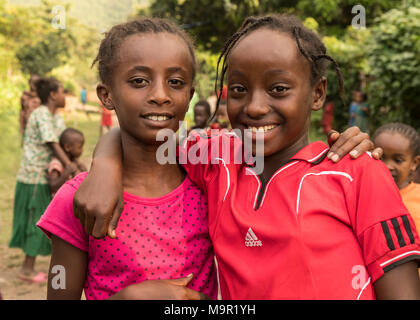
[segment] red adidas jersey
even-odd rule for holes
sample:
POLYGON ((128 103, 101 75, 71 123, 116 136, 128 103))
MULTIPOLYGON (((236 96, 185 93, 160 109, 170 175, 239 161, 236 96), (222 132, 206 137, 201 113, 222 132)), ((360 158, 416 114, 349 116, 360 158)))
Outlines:
POLYGON ((420 260, 420 242, 413 220, 403 204, 398 190, 388 170, 381 161, 373 160, 367 153, 353 161, 347 156, 336 164, 325 158, 329 148, 322 142, 312 143, 300 151, 266 181, 255 173, 250 165, 233 163, 232 156, 242 147, 225 147, 237 138, 231 134, 221 134, 210 139, 189 137, 179 149, 179 160, 184 162, 189 150, 208 158, 207 164, 186 161, 183 165, 192 181, 205 191, 208 197, 209 230, 218 264, 222 299, 375 299, 373 283, 389 270, 409 260, 420 260), (228 148, 230 152, 211 154, 212 149, 217 145, 219 150, 228 148))

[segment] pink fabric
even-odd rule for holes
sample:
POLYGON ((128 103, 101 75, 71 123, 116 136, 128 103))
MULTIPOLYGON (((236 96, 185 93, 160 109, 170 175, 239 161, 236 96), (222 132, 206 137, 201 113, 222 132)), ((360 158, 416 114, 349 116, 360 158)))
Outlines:
POLYGON ((217 298, 217 282, 213 251, 208 233, 207 204, 205 196, 188 178, 177 188, 165 196, 158 198, 143 198, 124 192, 125 207, 116 230, 117 239, 106 238, 96 239, 87 235, 78 219, 73 216, 72 200, 75 192, 88 173, 82 173, 65 183, 57 193, 37 225, 49 236, 54 234, 81 250, 88 252, 88 268, 85 286, 86 299, 105 299, 127 286, 147 280, 179 278, 194 272, 194 278, 188 287, 206 294, 212 298, 217 298))

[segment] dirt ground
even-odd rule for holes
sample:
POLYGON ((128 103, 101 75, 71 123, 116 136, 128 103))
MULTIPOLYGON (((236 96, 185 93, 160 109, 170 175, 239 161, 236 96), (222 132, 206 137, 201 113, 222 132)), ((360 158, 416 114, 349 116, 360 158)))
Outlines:
MULTIPOLYGON (((46 283, 42 284, 35 284, 26 282, 18 279, 18 274, 22 264, 24 257, 21 249, 12 249, 1 243, 0 252, 0 289, 3 299, 8 300, 42 300, 46 299, 47 289, 46 283)), ((41 257, 43 256, 37 258, 36 265, 36 271, 48 272, 50 256, 41 257)))

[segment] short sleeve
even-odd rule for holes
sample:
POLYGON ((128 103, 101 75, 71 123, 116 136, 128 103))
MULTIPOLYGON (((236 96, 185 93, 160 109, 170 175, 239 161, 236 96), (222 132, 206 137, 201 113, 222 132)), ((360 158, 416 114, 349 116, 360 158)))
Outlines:
POLYGON ((346 194, 351 220, 359 241, 367 268, 374 282, 386 272, 403 263, 413 260, 420 261, 420 241, 412 218, 402 201, 399 191, 389 171, 381 161, 374 160, 365 155, 358 173, 354 174, 355 178, 350 189, 346 194))
POLYGON ((78 186, 80 183, 80 176, 84 174, 82 173, 62 186, 57 192, 49 205, 37 224, 37 225, 49 238, 52 234, 60 238, 83 251, 88 251, 88 236, 80 222, 74 215, 73 210, 73 198, 78 186))
POLYGON ((38 113, 37 111, 36 116, 36 121, 39 132, 40 143, 43 144, 53 142, 58 142, 58 137, 54 129, 54 122, 53 118, 48 112, 45 108, 40 108, 38 113))

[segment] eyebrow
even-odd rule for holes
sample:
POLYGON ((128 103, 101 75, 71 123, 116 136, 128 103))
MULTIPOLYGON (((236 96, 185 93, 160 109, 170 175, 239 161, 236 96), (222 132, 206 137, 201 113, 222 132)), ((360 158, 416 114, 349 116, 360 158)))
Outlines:
MULTIPOLYGON (((146 72, 151 72, 152 70, 151 68, 144 66, 134 66, 133 68, 129 69, 128 73, 129 72, 137 71, 146 72)), ((180 67, 170 67, 166 70, 172 73, 183 71, 183 72, 187 72, 186 70, 180 67)))
MULTIPOLYGON (((291 73, 289 72, 284 70, 278 69, 273 69, 275 70, 270 70, 265 73, 268 74, 281 74, 288 75, 291 73)), ((241 71, 237 70, 233 70, 231 73, 232 76, 236 76, 235 75, 239 76, 243 76, 243 73, 241 71)))

